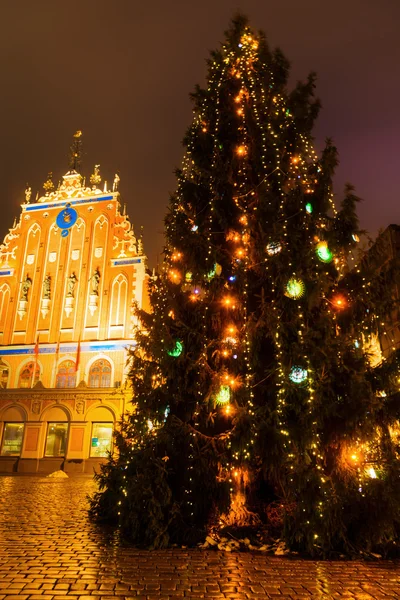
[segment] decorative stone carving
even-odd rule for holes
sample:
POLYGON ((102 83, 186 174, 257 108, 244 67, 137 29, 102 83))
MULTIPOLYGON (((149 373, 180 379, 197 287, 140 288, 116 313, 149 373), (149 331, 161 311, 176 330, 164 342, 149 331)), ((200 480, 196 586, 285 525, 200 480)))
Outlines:
POLYGON ((89 295, 89 310, 92 317, 97 309, 98 305, 98 295, 93 293, 89 295))
POLYGON ((41 412, 41 401, 36 399, 34 400, 32 400, 31 406, 31 410, 33 414, 40 414, 41 412))
POLYGON ((51 300, 48 298, 42 298, 41 305, 41 313, 43 318, 45 318, 49 312, 50 308, 51 300))
POLYGON ((65 304, 64 309, 67 317, 69 317, 72 312, 74 308, 74 299, 72 296, 68 296, 67 294, 67 296, 65 299, 65 304))
POLYGON ((75 273, 72 273, 68 278, 67 298, 74 298, 74 291, 77 280, 75 273))
POLYGON ((26 186, 25 193, 26 204, 28 204, 30 203, 30 199, 31 197, 32 191, 31 187, 27 184, 26 186))
POLYGON ((83 414, 85 411, 85 401, 83 400, 76 400, 75 403, 75 408, 77 413, 79 414, 83 414))
POLYGON ((26 300, 19 300, 18 306, 18 310, 17 311, 20 318, 21 321, 25 316, 27 312, 28 301, 26 300))
POLYGON ((25 279, 22 283, 20 301, 27 301, 28 299, 28 292, 32 284, 32 280, 27 275, 25 279))
POLYGON ((98 296, 98 291, 100 279, 100 273, 98 267, 90 279, 92 287, 91 291, 91 295, 98 296))
POLYGON ((47 275, 44 280, 43 283, 43 299, 49 299, 50 301, 51 295, 51 279, 50 275, 47 275))

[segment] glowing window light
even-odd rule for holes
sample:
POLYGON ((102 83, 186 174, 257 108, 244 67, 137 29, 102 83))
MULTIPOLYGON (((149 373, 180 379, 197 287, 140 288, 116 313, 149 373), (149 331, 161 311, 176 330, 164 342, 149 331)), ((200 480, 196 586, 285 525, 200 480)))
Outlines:
POLYGON ((292 299, 296 299, 300 298, 304 295, 305 291, 305 286, 303 281, 299 279, 294 278, 290 278, 286 286, 286 295, 292 299))
POLYGON ((292 382, 297 384, 302 383, 307 379, 308 375, 308 371, 299 366, 293 366, 290 371, 289 378, 292 382))
POLYGON ((275 255, 281 252, 282 248, 282 245, 278 242, 270 242, 266 247, 267 254, 271 256, 275 255))
POLYGON ((311 203, 307 203, 305 206, 305 208, 308 214, 311 214, 313 211, 313 207, 311 203))
POLYGON ((173 349, 167 351, 167 354, 172 357, 179 357, 181 354, 183 350, 183 343, 178 340, 177 340, 173 349))
POLYGON ((367 473, 369 476, 369 477, 374 479, 378 477, 377 476, 375 469, 373 467, 369 467, 371 468, 367 469, 367 473))
POLYGON ((319 244, 318 242, 316 249, 316 253, 318 257, 322 262, 327 263, 331 262, 333 259, 333 255, 331 251, 329 249, 326 242, 320 242, 319 244))
POLYGON ((225 404, 229 402, 231 397, 231 392, 230 387, 226 385, 222 385, 215 398, 217 404, 225 404))

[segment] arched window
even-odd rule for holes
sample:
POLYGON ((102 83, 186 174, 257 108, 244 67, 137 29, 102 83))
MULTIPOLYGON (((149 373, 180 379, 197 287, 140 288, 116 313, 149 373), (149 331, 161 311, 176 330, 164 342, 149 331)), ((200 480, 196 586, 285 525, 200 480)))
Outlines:
POLYGON ((18 387, 23 388, 28 388, 32 387, 39 381, 40 375, 40 368, 37 364, 35 370, 35 362, 32 361, 26 364, 22 369, 20 373, 19 378, 18 387), (35 371, 35 375, 33 376, 34 371, 35 371))
POLYGON ((89 387, 111 387, 111 366, 110 362, 104 359, 97 360, 91 365, 89 373, 89 387))
POLYGON ((0 288, 0 331, 2 334, 5 330, 7 322, 7 315, 9 307, 10 299, 10 288, 8 284, 3 284, 0 288))
POLYGON ((70 360, 66 360, 59 364, 56 377, 56 388, 72 388, 76 387, 76 370, 75 363, 70 360))
POLYGON ((1 358, 0 359, 0 388, 4 389, 8 387, 7 386, 9 375, 9 367, 3 362, 1 358))
POLYGON ((119 274, 114 280, 111 287, 110 319, 110 324, 113 329, 119 328, 114 333, 113 337, 117 337, 122 334, 121 330, 124 326, 124 322, 125 322, 128 285, 126 277, 122 274, 119 274))

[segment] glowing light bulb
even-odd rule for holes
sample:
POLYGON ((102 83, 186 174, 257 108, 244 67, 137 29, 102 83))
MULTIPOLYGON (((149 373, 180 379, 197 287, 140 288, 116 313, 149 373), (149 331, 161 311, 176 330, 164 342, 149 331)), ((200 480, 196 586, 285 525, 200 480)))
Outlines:
POLYGON ((343 309, 347 308, 348 303, 346 297, 340 294, 335 294, 337 295, 333 296, 332 301, 333 306, 339 310, 343 310, 343 309))
POLYGON ((234 300, 230 297, 225 297, 223 300, 223 305, 224 303, 225 307, 235 309, 235 305, 234 300))
POLYGON ((308 377, 308 371, 298 366, 293 366, 290 371, 289 378, 293 383, 302 383, 306 381, 308 377))
POLYGON ((318 257, 322 262, 327 263, 331 262, 333 259, 333 255, 331 251, 329 249, 326 242, 320 242, 319 244, 318 242, 316 249, 316 253, 318 257))
POLYGON ((286 295, 292 299, 296 299, 300 298, 304 295, 305 291, 305 286, 302 280, 293 278, 291 278, 288 282, 286 286, 286 295))
POLYGON ((245 145, 241 145, 237 147, 236 152, 238 156, 243 156, 247 154, 247 147, 245 145))
POLYGON ((231 396, 231 392, 230 387, 226 385, 222 385, 219 390, 215 398, 215 401, 219 404, 225 404, 229 402, 231 396))

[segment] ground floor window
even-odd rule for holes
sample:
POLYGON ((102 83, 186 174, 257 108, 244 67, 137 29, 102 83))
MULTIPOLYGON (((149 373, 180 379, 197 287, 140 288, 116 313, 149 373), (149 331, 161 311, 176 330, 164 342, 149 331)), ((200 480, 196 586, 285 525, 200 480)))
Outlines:
POLYGON ((1 456, 19 456, 21 452, 24 429, 24 423, 5 423, 4 432, 1 450, 1 456))
POLYGON ((106 457, 107 453, 111 451, 112 438, 113 430, 113 423, 92 423, 92 430, 90 456, 93 457, 106 457))
POLYGON ((45 457, 55 457, 64 456, 66 452, 66 446, 68 431, 68 423, 48 423, 48 429, 46 442, 45 457))

